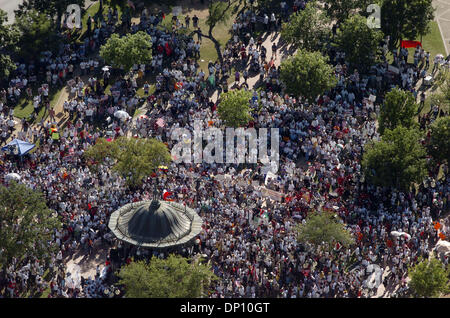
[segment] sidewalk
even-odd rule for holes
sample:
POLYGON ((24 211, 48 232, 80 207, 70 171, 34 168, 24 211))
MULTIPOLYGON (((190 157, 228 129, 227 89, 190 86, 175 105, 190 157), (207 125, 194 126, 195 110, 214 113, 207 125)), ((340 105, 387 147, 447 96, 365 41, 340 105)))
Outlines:
POLYGON ((437 21, 441 34, 444 44, 446 51, 446 55, 450 55, 450 0, 434 0, 432 5, 436 8, 435 15, 435 21, 437 21))
MULTIPOLYGON (((264 41, 262 44, 267 50, 267 60, 270 60, 272 53, 272 45, 275 41, 278 47, 277 51, 277 55, 274 59, 274 65, 278 68, 283 60, 289 57, 291 55, 288 53, 288 46, 283 47, 283 49, 280 49, 280 39, 281 35, 279 31, 273 31, 275 32, 266 33, 264 36, 264 41)), ((259 73, 247 79, 247 83, 250 90, 254 89, 259 79, 259 73)), ((217 91, 215 91, 211 98, 212 101, 215 102, 217 101, 217 91)), ((235 83, 234 81, 229 85, 229 89, 235 88, 235 83)), ((238 84, 241 85, 244 83, 244 79, 242 75, 238 84)), ((247 70, 249 70, 251 66, 247 65, 247 70)), ((234 75, 231 76, 234 78, 234 75)))

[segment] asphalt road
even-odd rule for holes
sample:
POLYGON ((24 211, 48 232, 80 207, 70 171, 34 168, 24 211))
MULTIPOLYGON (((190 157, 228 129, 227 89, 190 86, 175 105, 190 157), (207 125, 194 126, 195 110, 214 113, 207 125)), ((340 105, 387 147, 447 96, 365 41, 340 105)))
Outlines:
POLYGON ((23 2, 23 0, 0 0, 0 8, 8 13, 8 23, 13 23, 14 21, 14 10, 15 10, 19 7, 17 6, 23 2))

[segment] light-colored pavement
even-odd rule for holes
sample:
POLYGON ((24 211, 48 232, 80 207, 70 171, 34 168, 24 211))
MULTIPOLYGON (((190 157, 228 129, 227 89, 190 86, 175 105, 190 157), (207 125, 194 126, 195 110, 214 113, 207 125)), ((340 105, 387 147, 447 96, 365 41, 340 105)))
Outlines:
POLYGON ((435 15, 435 20, 437 21, 444 43, 446 51, 446 55, 450 54, 450 0, 434 0, 432 5, 436 8, 435 15))
POLYGON ((8 24, 10 24, 14 22, 14 10, 18 9, 19 4, 20 4, 24 1, 22 0, 0 0, 0 9, 1 9, 6 12, 7 12, 8 16, 8 24))
MULTIPOLYGON (((10 24, 14 22, 14 10, 18 9, 19 4, 20 4, 24 1, 22 0, 0 0, 0 9, 4 10, 8 15, 8 24, 10 24)), ((85 8, 87 8, 91 5, 98 1, 85 0, 85 8)))
POLYGON ((88 278, 94 279, 96 272, 97 265, 99 266, 101 271, 105 267, 105 263, 108 253, 110 247, 103 245, 100 242, 96 243, 90 256, 86 251, 83 251, 80 247, 65 261, 66 269, 66 273, 70 272, 73 276, 78 275, 88 278))
MULTIPOLYGON (((266 58, 269 62, 272 55, 272 44, 275 42, 279 47, 280 43, 280 38, 281 34, 278 32, 273 32, 269 34, 270 35, 265 34, 265 39, 262 45, 266 48, 267 52, 266 54, 266 58)), ((282 52, 277 48, 277 55, 273 57, 275 67, 278 67, 284 59, 289 57, 289 54, 286 53, 286 51, 282 52)), ((260 77, 259 73, 248 78, 247 83, 250 90, 254 89, 260 77)), ((215 103, 217 100, 218 94, 216 90, 212 96, 211 95, 211 100, 215 103)), ((239 85, 241 85, 245 82, 241 72, 241 75, 239 85)), ((230 89, 235 88, 235 82, 233 81, 229 86, 230 89)), ((234 80, 234 73, 231 75, 234 80)), ((247 70, 250 68, 247 66, 247 70)))

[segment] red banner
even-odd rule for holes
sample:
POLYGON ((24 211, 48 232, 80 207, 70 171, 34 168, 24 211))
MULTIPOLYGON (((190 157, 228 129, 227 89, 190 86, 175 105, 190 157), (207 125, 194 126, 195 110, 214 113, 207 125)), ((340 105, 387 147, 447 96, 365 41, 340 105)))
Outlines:
POLYGON ((403 40, 405 41, 401 41, 401 47, 406 48, 416 48, 418 46, 422 47, 422 45, 420 41, 415 41, 403 40))
POLYGON ((166 201, 174 201, 173 199, 167 198, 173 195, 173 193, 171 192, 164 192, 163 196, 163 200, 166 201))

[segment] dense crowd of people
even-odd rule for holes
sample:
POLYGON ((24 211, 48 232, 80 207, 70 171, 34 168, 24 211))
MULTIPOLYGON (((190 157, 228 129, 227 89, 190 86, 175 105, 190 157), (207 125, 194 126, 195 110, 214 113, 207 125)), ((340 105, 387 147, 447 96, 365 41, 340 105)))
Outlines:
MULTIPOLYGON (((155 182, 160 193, 168 189, 177 199, 196 209, 203 221, 202 230, 193 249, 185 248, 178 252, 185 256, 206 254, 218 279, 209 297, 374 297, 381 282, 386 287, 404 286, 408 266, 429 253, 438 238, 433 223, 449 210, 450 182, 447 165, 442 179, 432 172, 417 192, 404 192, 372 186, 365 181, 360 167, 365 143, 377 138, 376 115, 385 92, 396 85, 416 93, 416 85, 430 65, 428 53, 419 48, 413 65, 404 61, 404 51, 394 54, 393 66, 386 62, 373 66, 369 73, 349 72, 345 54, 333 50, 329 52, 339 84, 315 101, 307 102, 284 93, 275 59, 278 46, 274 43, 271 57, 261 38, 254 39, 251 35, 257 27, 269 32, 279 30, 281 19, 288 19, 288 13, 304 8, 305 1, 296 1, 291 9, 283 2, 280 12, 258 14, 250 10, 240 13, 232 26, 232 37, 223 49, 223 63, 209 61, 207 74, 197 64, 201 44, 191 36, 177 32, 183 22, 175 17, 173 30, 158 28, 164 17, 143 11, 139 23, 130 24, 129 32, 145 31, 152 36, 153 58, 150 65, 135 65, 132 77, 116 76, 97 56, 98 47, 117 29, 117 14, 110 10, 105 20, 94 24, 94 28, 82 45, 65 45, 56 56, 44 51, 38 64, 21 64, 2 93, 0 125, 2 145, 14 131, 13 108, 22 96, 35 101, 36 114, 44 106, 51 118, 31 127, 22 122, 22 131, 14 132, 23 140, 40 143, 38 148, 21 160, 2 158, 1 175, 4 184, 8 173, 19 173, 22 183, 44 193, 49 207, 61 216, 63 223, 62 231, 54 231, 52 243, 59 250, 47 265, 32 257, 16 260, 0 287, 6 297, 18 297, 31 288, 39 293, 50 287, 49 297, 104 297, 113 275, 113 269, 130 262, 130 256, 143 257, 153 254, 162 257, 168 253, 126 247, 114 238, 107 226, 110 214, 125 204, 151 198, 155 182), (83 153, 101 137, 113 139, 124 135, 142 138, 153 137, 173 146, 172 133, 175 128, 194 129, 194 122, 200 120, 204 127, 223 127, 216 110, 222 93, 229 90, 230 76, 236 85, 252 91, 250 128, 280 128, 280 159, 278 172, 273 180, 266 180, 266 169, 260 164, 198 164, 174 163, 157 178, 149 177, 140 188, 131 190, 119 176, 102 163, 96 171, 88 169, 83 153), (334 211, 356 239, 353 248, 345 248, 337 244, 330 250, 323 248, 318 251, 297 241, 295 228, 314 210, 334 211), (120 257, 112 261, 109 254, 102 271, 98 266, 95 277, 82 277, 66 269, 65 261, 78 251, 89 254, 97 249, 118 250, 120 257), (67 81, 71 93, 63 108, 69 119, 57 139, 53 138, 52 131, 58 124, 49 105, 49 90, 64 87, 67 81), (133 119, 121 120, 113 116, 120 109, 131 114, 141 103, 147 103, 148 113, 133 119), (156 75, 154 92, 143 78, 150 73, 156 75), (246 82, 258 75, 259 93, 246 82), (32 82, 41 84, 38 94, 34 96, 29 87, 32 82), (380 268, 376 285, 371 281, 374 265, 380 268), (391 231, 407 232, 411 238, 390 236, 391 231), (261 187, 272 189, 279 197, 268 196, 261 187), (49 283, 43 279, 46 267, 52 275, 49 283), (136 94, 141 85, 144 89, 144 97, 136 94), (214 91, 219 96, 216 102, 212 97, 214 91), (110 94, 105 90, 110 83, 110 94)), ((446 115, 443 110, 433 110, 422 124, 425 129, 436 117, 446 115)), ((190 21, 184 19, 184 25, 189 28, 190 21)))

